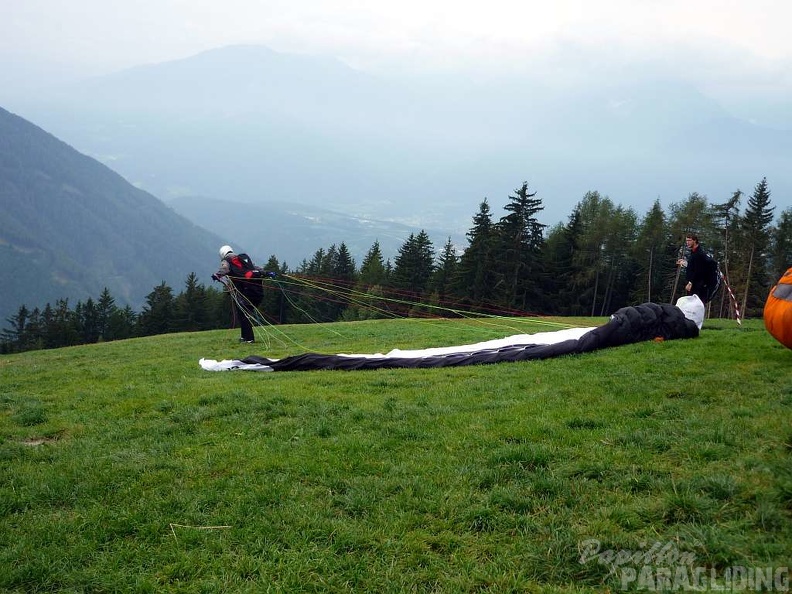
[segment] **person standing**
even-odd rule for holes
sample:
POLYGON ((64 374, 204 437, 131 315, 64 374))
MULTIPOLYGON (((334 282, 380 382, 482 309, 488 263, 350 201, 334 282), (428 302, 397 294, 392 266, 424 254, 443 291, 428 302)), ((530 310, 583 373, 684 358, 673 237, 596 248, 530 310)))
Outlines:
POLYGON ((212 275, 212 279, 218 281, 223 277, 227 277, 232 286, 232 302, 235 317, 239 323, 241 333, 240 342, 249 343, 254 343, 255 339, 251 319, 254 315, 263 298, 263 292, 262 277, 275 277, 274 273, 264 271, 261 267, 255 266, 246 254, 236 254, 230 245, 225 245, 220 248, 219 253, 221 260, 220 268, 212 275))
POLYGON ((694 234, 688 234, 686 237, 686 246, 689 254, 686 260, 682 259, 678 260, 678 264, 686 267, 686 278, 687 282, 685 289, 688 294, 696 294, 701 300, 705 305, 710 299, 714 291, 714 287, 709 286, 710 281, 709 266, 708 258, 700 244, 698 236, 694 234))

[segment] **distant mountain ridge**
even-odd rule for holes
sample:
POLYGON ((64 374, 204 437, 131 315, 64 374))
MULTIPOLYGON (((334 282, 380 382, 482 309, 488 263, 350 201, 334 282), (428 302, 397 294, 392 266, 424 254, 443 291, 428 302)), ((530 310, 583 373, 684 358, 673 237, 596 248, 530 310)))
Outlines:
POLYGON ((586 85, 554 84, 526 77, 476 82, 453 76, 418 83, 359 72, 332 58, 280 53, 263 46, 228 46, 176 61, 145 65, 14 100, 17 110, 166 202, 195 195, 227 202, 303 204, 366 219, 394 222, 451 235, 465 233, 482 199, 487 198, 496 217, 509 194, 525 180, 545 203, 541 221, 550 225, 566 219, 588 190, 596 190, 643 216, 658 197, 665 207, 697 191, 715 202, 727 200, 736 189, 748 190, 765 177, 781 205, 792 195, 792 132, 761 127, 731 116, 719 103, 683 80, 659 79, 637 67, 610 80, 592 80, 586 85))
POLYGON ((0 268, 8 273, 0 288, 0 325, 22 305, 32 309, 65 297, 74 305, 75 300, 96 299, 104 288, 108 288, 119 306, 129 304, 138 309, 155 286, 165 281, 178 293, 188 274, 194 272, 207 282, 217 263, 216 249, 220 244, 219 238, 185 219, 152 195, 134 187, 106 166, 82 154, 32 123, 0 107, 0 268))

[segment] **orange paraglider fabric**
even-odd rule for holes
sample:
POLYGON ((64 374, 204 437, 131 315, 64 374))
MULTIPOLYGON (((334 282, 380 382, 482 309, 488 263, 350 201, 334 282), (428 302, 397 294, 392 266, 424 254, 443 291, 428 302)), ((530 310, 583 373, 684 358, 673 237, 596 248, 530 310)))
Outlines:
POLYGON ((764 323, 769 333, 786 347, 792 349, 792 266, 785 273, 771 290, 768 296, 764 309, 764 323))

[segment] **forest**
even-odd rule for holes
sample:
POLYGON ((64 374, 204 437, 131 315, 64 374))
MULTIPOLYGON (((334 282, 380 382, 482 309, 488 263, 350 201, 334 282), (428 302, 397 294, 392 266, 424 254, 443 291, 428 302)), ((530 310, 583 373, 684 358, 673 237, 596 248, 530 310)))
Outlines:
MULTIPOLYGON (((708 307, 709 317, 760 317, 770 287, 792 263, 792 206, 775 215, 767 179, 760 180, 748 196, 739 190, 721 204, 695 192, 664 210, 658 200, 642 216, 593 190, 584 195, 566 221, 550 228, 540 222, 543 200, 523 181, 503 206, 504 215, 496 219, 486 198, 480 204, 467 233, 467 245, 461 250, 448 239, 438 249, 425 231, 410 234, 392 260, 385 258, 375 241, 358 266, 344 242, 321 248, 293 270, 272 255, 263 267, 278 274, 268 282, 260 315, 272 324, 347 321, 390 316, 523 315, 607 316, 619 308, 649 301, 671 303, 684 294, 684 272, 676 263, 684 253, 684 235, 697 233, 705 250, 718 260, 725 283, 708 307)), ((0 333, 1 354, 159 334, 227 328, 234 323, 229 295, 221 285, 206 286, 191 272, 179 294, 164 282, 152 289, 140 311, 118 306, 107 288, 94 300, 78 301, 73 307, 63 298, 40 309, 21 306, 0 333)))

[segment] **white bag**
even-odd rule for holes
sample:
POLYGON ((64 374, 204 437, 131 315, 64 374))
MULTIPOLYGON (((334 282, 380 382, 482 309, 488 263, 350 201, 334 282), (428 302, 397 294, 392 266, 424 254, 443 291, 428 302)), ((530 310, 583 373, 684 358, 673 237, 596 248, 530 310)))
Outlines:
POLYGON ((703 303, 697 295, 693 294, 694 295, 680 297, 675 304, 682 310, 686 318, 696 323, 697 327, 701 329, 703 324, 705 313, 705 308, 703 303))

